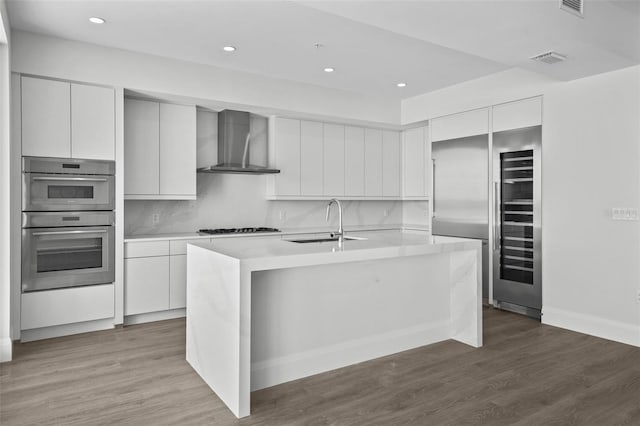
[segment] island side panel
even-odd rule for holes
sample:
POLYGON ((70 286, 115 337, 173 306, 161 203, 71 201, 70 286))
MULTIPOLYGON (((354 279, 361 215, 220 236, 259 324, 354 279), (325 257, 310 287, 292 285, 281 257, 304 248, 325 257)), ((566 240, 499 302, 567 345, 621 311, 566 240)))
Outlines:
POLYGON ((186 335, 186 360, 216 394, 238 418, 249 414, 248 403, 248 391, 242 388, 243 384, 248 390, 248 385, 241 382, 241 359, 240 355, 241 337, 241 308, 240 304, 241 288, 241 273, 239 261, 193 245, 187 245, 187 312, 186 335))
POLYGON ((453 339, 474 347, 482 347, 482 270, 481 247, 480 242, 468 242, 470 250, 450 252, 450 278, 451 298, 450 302, 451 322, 451 335, 453 339))
POLYGON ((450 338, 450 253, 429 254, 375 260, 254 272, 252 282, 252 391, 299 378, 440 341, 450 338))

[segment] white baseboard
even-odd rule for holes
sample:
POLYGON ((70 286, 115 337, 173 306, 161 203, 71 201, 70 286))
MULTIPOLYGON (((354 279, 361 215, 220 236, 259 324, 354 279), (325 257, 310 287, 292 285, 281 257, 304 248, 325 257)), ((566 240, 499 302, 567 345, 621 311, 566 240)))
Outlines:
POLYGON ((396 353, 445 340, 450 339, 451 328, 450 321, 429 325, 400 330, 320 348, 251 364, 251 391, 256 390, 308 376, 396 353))
POLYGON ((12 360, 12 342, 10 337, 6 337, 1 339, 0 340, 0 362, 7 362, 12 360))
POLYGON ((180 309, 176 309, 142 314, 133 315, 129 315, 124 318, 124 325, 131 325, 164 320, 179 318, 186 316, 186 311, 185 307, 180 309))
POLYGON ((614 341, 640 347, 640 326, 606 319, 590 315, 583 314, 545 306, 543 308, 542 323, 614 341))
POLYGON ((21 342, 27 342, 70 335, 90 332, 115 328, 113 318, 106 319, 96 320, 70 324, 24 330, 21 331, 21 342))

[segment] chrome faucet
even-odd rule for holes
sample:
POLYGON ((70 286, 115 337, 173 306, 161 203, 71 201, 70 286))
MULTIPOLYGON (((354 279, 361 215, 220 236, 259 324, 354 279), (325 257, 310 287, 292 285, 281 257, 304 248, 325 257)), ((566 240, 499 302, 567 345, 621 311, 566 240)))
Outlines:
POLYGON ((339 200, 332 198, 327 206, 326 215, 326 221, 329 222, 329 217, 331 205, 335 203, 338 207, 339 223, 337 232, 331 233, 332 237, 334 236, 338 236, 341 242, 344 236, 343 223, 343 212, 341 204, 339 200))

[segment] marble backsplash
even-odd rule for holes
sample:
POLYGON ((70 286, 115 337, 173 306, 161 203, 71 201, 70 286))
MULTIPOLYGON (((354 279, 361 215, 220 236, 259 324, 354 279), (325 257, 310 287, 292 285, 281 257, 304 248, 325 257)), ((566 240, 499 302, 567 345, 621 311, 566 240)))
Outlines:
MULTIPOLYGON (((260 175, 204 174, 197 174, 197 200, 189 201, 143 201, 131 200, 125 201, 125 235, 192 232, 202 228, 265 226, 281 228, 295 228, 325 226, 326 201, 271 201, 265 199, 267 176, 260 175), (153 224, 153 214, 159 215, 159 221, 153 224)), ((352 225, 398 224, 427 224, 425 211, 428 207, 427 202, 413 201, 354 201, 343 201, 345 227, 352 225)), ((332 212, 329 225, 333 226, 337 225, 337 212, 332 212)))

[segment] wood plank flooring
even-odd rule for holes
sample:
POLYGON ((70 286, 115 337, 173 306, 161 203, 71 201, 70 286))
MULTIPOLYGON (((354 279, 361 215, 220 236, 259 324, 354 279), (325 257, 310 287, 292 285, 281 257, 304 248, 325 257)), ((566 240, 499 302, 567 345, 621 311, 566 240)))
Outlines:
POLYGON ((317 425, 568 425, 640 425, 640 349, 540 324, 523 316, 484 308, 484 348, 474 349, 454 341, 447 341, 284 384, 252 393, 252 416, 238 421, 185 362, 185 320, 181 319, 127 327, 119 329, 16 345, 13 362, 0 364, 0 425, 62 424, 67 425, 317 425))

